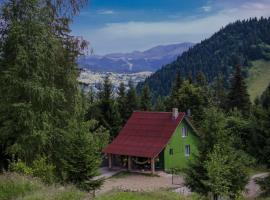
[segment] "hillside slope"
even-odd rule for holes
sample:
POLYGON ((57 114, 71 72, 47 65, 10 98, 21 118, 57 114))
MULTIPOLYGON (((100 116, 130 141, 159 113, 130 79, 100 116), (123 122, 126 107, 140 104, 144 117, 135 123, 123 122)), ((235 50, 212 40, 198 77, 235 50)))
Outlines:
POLYGON ((196 45, 188 51, 183 53, 177 60, 167 65, 159 70, 143 82, 138 85, 139 92, 144 84, 148 84, 154 96, 157 97, 158 95, 165 96, 169 94, 172 84, 175 79, 176 73, 179 72, 186 77, 190 74, 194 79, 199 71, 202 71, 207 77, 210 83, 218 74, 223 74, 227 81, 231 74, 233 66, 237 62, 244 66, 244 70, 247 75, 248 66, 252 66, 250 61, 262 59, 266 60, 270 60, 270 18, 266 19, 264 18, 258 19, 254 18, 248 20, 240 21, 230 24, 223 28, 208 39, 196 45))
POLYGON ((270 61, 261 60, 257 60, 252 62, 252 66, 249 71, 247 80, 248 90, 249 93, 252 101, 254 101, 254 99, 262 94, 266 89, 270 82, 270 61))

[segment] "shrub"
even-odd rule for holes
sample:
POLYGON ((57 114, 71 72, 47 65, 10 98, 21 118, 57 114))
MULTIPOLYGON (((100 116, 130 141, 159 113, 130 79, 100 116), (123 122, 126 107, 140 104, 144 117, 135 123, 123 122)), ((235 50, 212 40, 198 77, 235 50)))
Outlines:
POLYGON ((33 174, 33 170, 29 167, 22 161, 20 160, 16 161, 18 162, 12 161, 9 166, 10 171, 15 172, 21 174, 27 175, 28 176, 33 174))
POLYGON ((33 162, 32 171, 33 169, 33 176, 36 177, 40 178, 44 183, 51 184, 56 181, 55 172, 55 166, 47 162, 47 158, 45 157, 41 157, 33 162))

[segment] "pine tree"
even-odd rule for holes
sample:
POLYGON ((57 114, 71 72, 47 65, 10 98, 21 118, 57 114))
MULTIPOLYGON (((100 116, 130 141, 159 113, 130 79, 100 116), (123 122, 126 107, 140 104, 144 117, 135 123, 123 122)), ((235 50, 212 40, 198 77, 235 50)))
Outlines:
POLYGON ((120 128, 121 124, 121 121, 119 113, 115 102, 113 96, 113 87, 111 82, 108 76, 106 76, 102 87, 98 95, 99 97, 99 101, 98 106, 100 110, 100 115, 98 120, 101 122, 104 127, 110 130, 110 134, 112 138, 114 138, 120 128))
POLYGON ((226 89, 224 85, 225 84, 224 77, 222 75, 218 75, 213 82, 213 84, 211 86, 212 99, 214 106, 221 107, 219 108, 225 109, 226 107, 226 89))
POLYGON ((146 85, 145 85, 142 90, 140 101, 140 109, 144 111, 150 111, 151 109, 151 95, 149 87, 146 85))
POLYGON ((167 107, 169 107, 166 109, 171 110, 171 108, 176 107, 177 105, 177 100, 178 92, 181 87, 183 83, 183 80, 180 73, 179 71, 176 76, 176 78, 172 88, 167 107))
POLYGON ((250 107, 251 105, 248 92, 247 91, 247 87, 241 72, 241 66, 239 65, 237 65, 232 79, 231 80, 231 86, 228 95, 227 106, 228 110, 230 110, 236 108, 240 110, 243 114, 248 115, 250 111, 250 107))
POLYGON ((155 109, 153 110, 158 111, 165 111, 166 109, 164 102, 164 101, 161 96, 158 96, 155 106, 155 109))
POLYGON ((203 109, 209 105, 209 99, 208 95, 202 87, 199 87, 190 83, 188 82, 190 81, 184 81, 181 86, 181 87, 176 94, 176 96, 174 100, 174 107, 177 107, 179 110, 184 111, 191 110, 194 121, 199 124, 199 122, 202 118, 202 115, 203 109))
POLYGON ((266 89, 258 100, 258 104, 253 107, 253 113, 251 121, 252 131, 250 132, 251 134, 249 140, 250 143, 249 146, 250 147, 248 152, 252 155, 257 158, 258 162, 266 165, 270 167, 270 130, 270 123, 269 125, 270 117, 270 84, 267 89, 266 89))
POLYGON ((196 84, 203 87, 207 85, 207 81, 205 76, 203 72, 201 70, 198 74, 197 72, 196 79, 196 84))
POLYGON ((135 87, 134 86, 132 81, 130 80, 128 85, 129 87, 129 89, 127 93, 127 116, 126 120, 130 117, 133 112, 133 111, 137 110, 139 106, 138 99, 135 87))
POLYGON ((124 120, 126 120, 127 112, 127 108, 126 104, 127 98, 126 90, 125 86, 123 82, 121 82, 117 92, 118 96, 117 99, 117 103, 118 109, 121 119, 122 126, 126 121, 124 120))
POLYGON ((188 74, 188 79, 187 79, 190 84, 194 83, 193 82, 193 76, 191 70, 188 74))

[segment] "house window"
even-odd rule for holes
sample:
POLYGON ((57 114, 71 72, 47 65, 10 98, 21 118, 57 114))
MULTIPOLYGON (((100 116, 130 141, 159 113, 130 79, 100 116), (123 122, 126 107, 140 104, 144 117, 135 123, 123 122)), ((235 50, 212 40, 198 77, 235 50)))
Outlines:
POLYGON ((173 149, 171 147, 169 150, 169 154, 172 155, 173 155, 173 149))
POLYGON ((190 156, 190 145, 185 145, 185 156, 190 156))
POLYGON ((188 135, 187 129, 188 128, 184 127, 182 129, 182 137, 187 137, 188 135))

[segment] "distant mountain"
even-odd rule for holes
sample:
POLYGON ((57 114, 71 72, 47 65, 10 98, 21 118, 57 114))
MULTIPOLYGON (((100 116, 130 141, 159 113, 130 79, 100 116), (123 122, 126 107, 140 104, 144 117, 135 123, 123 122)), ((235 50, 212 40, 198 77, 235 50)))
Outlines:
POLYGON ((154 72, 162 67, 162 66, 171 62, 184 52, 186 51, 194 45, 193 43, 182 43, 178 44, 166 45, 161 45, 150 49, 145 51, 135 51, 131 53, 115 53, 102 56, 97 55, 85 56, 79 58, 78 63, 80 67, 96 72, 104 72, 127 73, 134 73, 138 72, 147 71, 154 72))
POLYGON ((270 61, 270 18, 261 18, 259 19, 255 18, 242 21, 237 21, 226 26, 209 38, 196 45, 181 55, 173 62, 165 66, 146 79, 144 83, 139 83, 137 87, 139 92, 145 83, 148 85, 154 97, 161 96, 165 96, 169 94, 177 73, 180 72, 183 77, 191 75, 194 80, 198 72, 202 71, 206 76, 209 82, 212 82, 218 74, 222 74, 228 82, 234 66, 237 62, 243 66, 244 74, 248 77, 254 67, 253 61, 260 60, 270 61))

